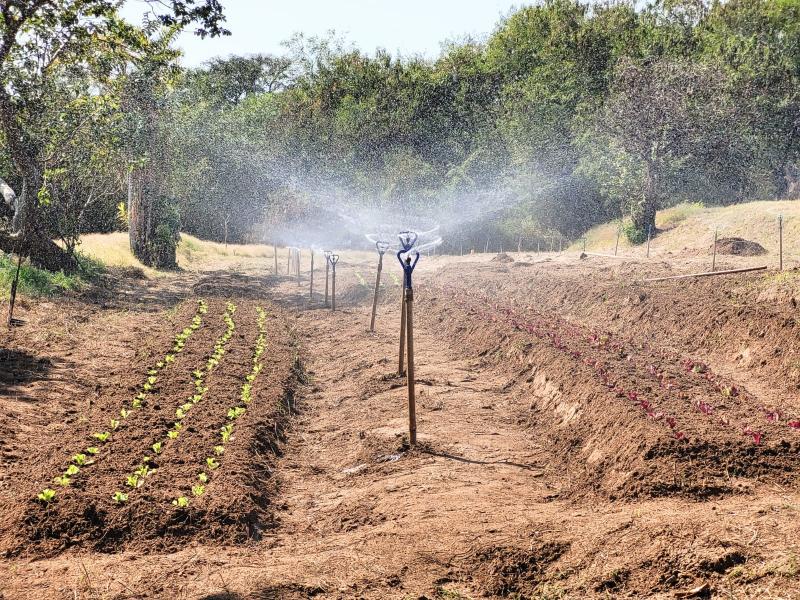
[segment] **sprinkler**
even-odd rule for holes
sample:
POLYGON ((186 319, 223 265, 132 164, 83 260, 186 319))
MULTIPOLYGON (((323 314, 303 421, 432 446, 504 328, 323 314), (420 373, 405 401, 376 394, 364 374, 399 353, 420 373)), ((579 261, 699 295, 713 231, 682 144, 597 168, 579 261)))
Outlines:
POLYGON ((336 311, 336 265, 339 260, 339 255, 333 253, 329 256, 328 260, 332 268, 331 285, 331 303, 332 311, 336 311))
POLYGON ((403 301, 401 311, 401 335, 399 364, 401 375, 403 364, 403 344, 405 340, 408 359, 406 374, 408 393, 409 428, 409 442, 411 446, 416 445, 416 420, 415 397, 414 363, 413 328, 413 292, 412 275, 420 257, 419 251, 415 252, 415 258, 412 263, 410 253, 418 238, 416 232, 404 231, 398 235, 402 248, 397 253, 397 257, 404 271, 403 286, 403 301), (405 254, 405 259, 401 256, 405 254))
POLYGON ((325 250, 323 253, 326 261, 325 288, 324 306, 327 307, 329 303, 329 280, 330 258, 333 252, 329 250, 325 250))
POLYGON ((375 323, 377 304, 382 268, 384 254, 388 249, 390 245, 388 242, 380 241, 376 241, 376 248, 379 254, 379 259, 378 263, 376 280, 372 311, 370 329, 371 333, 375 331, 375 323))

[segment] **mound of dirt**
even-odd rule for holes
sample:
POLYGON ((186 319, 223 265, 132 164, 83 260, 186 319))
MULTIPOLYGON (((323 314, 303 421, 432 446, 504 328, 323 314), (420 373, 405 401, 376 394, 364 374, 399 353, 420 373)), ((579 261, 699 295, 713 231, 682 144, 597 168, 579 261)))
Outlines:
POLYGON ((755 242, 736 237, 718 239, 716 243, 716 251, 720 254, 742 256, 759 256, 767 254, 767 250, 762 246, 755 242))
POLYGON ((534 541, 529 548, 501 547, 491 547, 478 550, 468 559, 464 570, 466 579, 470 581, 487 596, 504 597, 532 594, 548 566, 559 558, 569 549, 570 544, 558 541, 540 542, 534 541))
POLYGON ((491 259, 491 262, 510 263, 514 262, 514 259, 507 254, 503 252, 496 255, 496 256, 491 259))

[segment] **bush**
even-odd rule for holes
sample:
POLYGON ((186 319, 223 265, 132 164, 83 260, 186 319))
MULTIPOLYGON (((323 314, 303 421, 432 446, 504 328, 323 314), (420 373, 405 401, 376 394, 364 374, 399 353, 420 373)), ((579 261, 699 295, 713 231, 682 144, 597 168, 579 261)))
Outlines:
POLYGON ((639 245, 647 241, 647 231, 643 229, 639 229, 631 222, 625 222, 623 225, 623 234, 630 244, 635 245, 639 245))

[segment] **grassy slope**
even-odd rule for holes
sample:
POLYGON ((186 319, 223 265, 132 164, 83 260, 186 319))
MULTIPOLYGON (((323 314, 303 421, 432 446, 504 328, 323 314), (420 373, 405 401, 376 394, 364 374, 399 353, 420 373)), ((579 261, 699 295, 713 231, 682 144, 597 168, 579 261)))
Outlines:
MULTIPOLYGON (((226 247, 222 244, 203 240, 183 233, 177 251, 178 263, 181 268, 192 270, 202 268, 215 260, 236 257, 259 258, 272 257, 272 247, 264 245, 246 245, 230 244, 226 247)), ((148 276, 154 276, 157 272, 142 265, 131 253, 127 233, 118 232, 109 234, 90 234, 83 236, 80 248, 87 255, 109 266, 142 268, 148 276)))
MULTIPOLYGON (((778 215, 784 215, 784 252, 788 255, 800 254, 800 201, 761 201, 723 207, 704 207, 700 204, 683 204, 658 212, 656 221, 659 233, 652 242, 652 250, 657 253, 674 252, 685 250, 706 250, 711 247, 716 227, 719 237, 740 237, 760 243, 771 254, 777 253, 778 241, 778 215)), ((607 223, 596 227, 587 232, 587 250, 599 252, 613 252, 616 239, 617 223, 607 223)), ((631 248, 623 235, 620 241, 620 248, 631 248)), ((580 242, 572 247, 576 249, 582 246, 580 242)))

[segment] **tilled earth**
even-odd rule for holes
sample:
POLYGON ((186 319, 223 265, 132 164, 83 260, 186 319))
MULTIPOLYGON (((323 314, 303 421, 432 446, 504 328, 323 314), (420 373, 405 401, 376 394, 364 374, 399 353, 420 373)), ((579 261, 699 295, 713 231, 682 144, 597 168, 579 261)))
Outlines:
POLYGON ((383 282, 376 333, 367 332, 374 264, 356 253, 339 264, 337 313, 324 308, 320 292, 309 302, 308 281, 264 275, 261 265, 241 264, 233 271, 177 275, 159 282, 119 282, 123 300, 83 298, 22 306, 24 324, 3 341, 0 494, 5 598, 386 598, 797 597, 800 563, 798 464, 800 460, 800 405, 795 398, 799 377, 794 274, 759 274, 702 281, 643 283, 641 279, 674 271, 669 262, 516 255, 513 261, 490 262, 488 256, 422 259, 417 280, 415 332, 419 445, 408 449, 405 381, 396 374, 400 289, 390 275, 383 282), (103 446, 95 464, 84 467, 49 505, 34 498, 104 424, 138 393, 152 368, 195 314, 201 297, 209 309, 174 361, 164 368, 143 409, 130 415, 103 446), (196 479, 251 367, 259 305, 267 309, 267 349, 250 403, 202 495, 183 508, 171 502, 196 479), (121 504, 111 499, 129 473, 175 420, 175 410, 194 393, 193 372, 203 367, 226 326, 221 317, 229 300, 235 304, 235 329, 219 365, 204 378, 208 389, 155 460, 156 471, 121 504))

